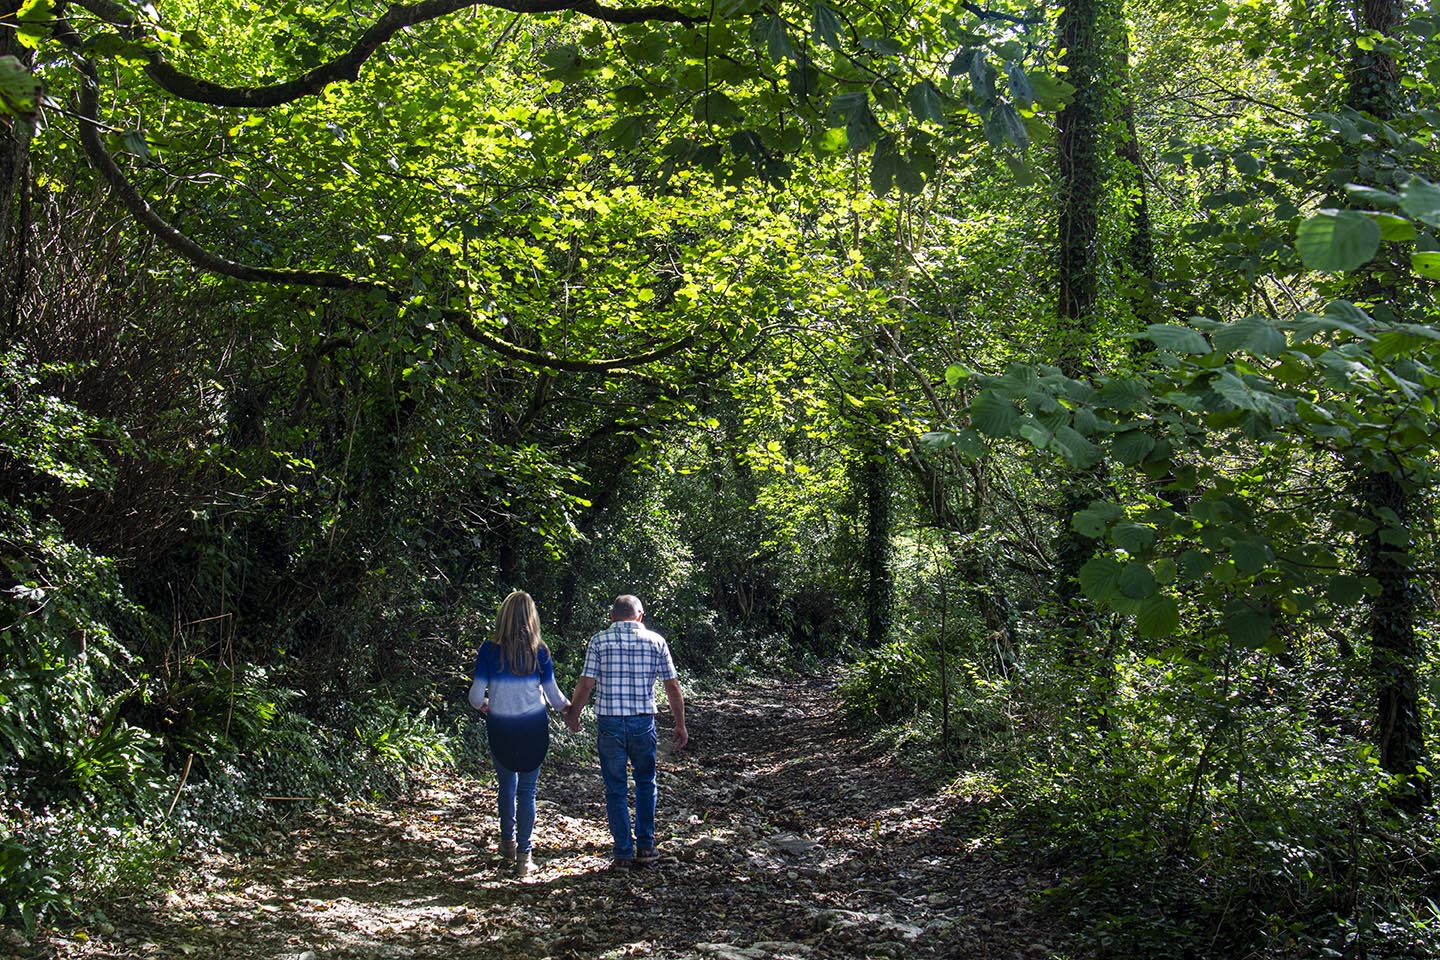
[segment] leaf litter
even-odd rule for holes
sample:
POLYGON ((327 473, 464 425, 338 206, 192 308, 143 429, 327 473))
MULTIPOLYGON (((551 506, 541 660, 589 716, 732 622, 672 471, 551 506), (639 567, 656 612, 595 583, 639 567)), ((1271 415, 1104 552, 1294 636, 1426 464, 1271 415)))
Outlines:
POLYGON ((831 687, 821 681, 748 679, 721 694, 695 697, 686 709, 692 743, 681 753, 661 756, 657 864, 624 872, 607 870, 610 845, 598 764, 558 749, 542 771, 535 838, 537 871, 520 881, 499 858, 492 778, 485 776, 427 785, 392 806, 321 807, 292 817, 257 854, 207 857, 178 889, 157 897, 108 905, 103 925, 50 932, 11 957, 74 960, 200 956, 258 960, 381 960, 400 957, 627 958, 749 960, 826 960, 830 958, 1034 958, 1051 956, 1062 937, 1031 901, 1055 879, 987 836, 971 801, 921 780, 843 727, 831 687))

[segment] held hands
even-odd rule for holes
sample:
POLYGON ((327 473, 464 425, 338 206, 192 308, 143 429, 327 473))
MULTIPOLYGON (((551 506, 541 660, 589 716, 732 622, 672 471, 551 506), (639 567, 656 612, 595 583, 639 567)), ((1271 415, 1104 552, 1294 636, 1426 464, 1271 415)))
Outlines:
POLYGON ((580 709, 573 703, 562 712, 562 717, 567 728, 573 733, 578 733, 581 729, 580 718, 579 720, 580 709))

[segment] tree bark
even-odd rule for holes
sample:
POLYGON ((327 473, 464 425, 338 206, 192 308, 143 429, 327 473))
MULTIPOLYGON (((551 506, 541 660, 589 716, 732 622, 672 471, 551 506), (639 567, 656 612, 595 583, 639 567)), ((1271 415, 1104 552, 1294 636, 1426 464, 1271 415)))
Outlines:
MULTIPOLYGON (((1418 670, 1422 652, 1415 630, 1419 595, 1412 578, 1413 560, 1409 527, 1416 504, 1398 468, 1362 465, 1358 491, 1361 509, 1376 526, 1361 544, 1363 568, 1381 586, 1370 602, 1368 625, 1371 645, 1370 668, 1377 690, 1375 731, 1382 769, 1404 785, 1396 797, 1397 805, 1414 810, 1428 806, 1432 797, 1428 779, 1418 772, 1425 760, 1423 715, 1420 708, 1418 670)), ((1354 47, 1348 71, 1347 105, 1387 122, 1396 115, 1402 91, 1399 67, 1393 57, 1381 49, 1364 50, 1354 47)), ((1354 0, 1358 31, 1392 35, 1403 20, 1402 0, 1354 0)), ((1403 311, 1403 303, 1392 282, 1370 272, 1359 281, 1365 299, 1403 311)))
POLYGON ((1088 368, 1085 332, 1098 303, 1098 224, 1104 174, 1101 152, 1107 92, 1103 68, 1104 55, 1100 17, 1103 0, 1073 0, 1065 5, 1056 27, 1067 79, 1077 88, 1073 99, 1057 116, 1057 141, 1060 190, 1058 221, 1058 309, 1064 332, 1057 363, 1068 376, 1079 376, 1088 368))
MULTIPOLYGON (((0 119, 0 343, 11 344, 20 327, 19 303, 23 294, 27 272, 28 206, 30 174, 29 165, 30 124, 17 118, 0 119)), ((0 0, 0 56, 12 56, 28 68, 32 65, 34 52, 19 44, 15 24, 20 5, 19 0, 0 0)))

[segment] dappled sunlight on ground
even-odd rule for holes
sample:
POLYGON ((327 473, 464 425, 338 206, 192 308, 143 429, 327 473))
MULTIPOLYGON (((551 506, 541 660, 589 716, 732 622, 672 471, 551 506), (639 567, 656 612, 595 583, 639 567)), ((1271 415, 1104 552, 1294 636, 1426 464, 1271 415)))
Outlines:
POLYGON ((303 959, 472 956, 528 958, 712 957, 727 960, 913 957, 1035 958, 1049 955, 1058 938, 1028 911, 1026 892, 1038 883, 1027 868, 979 845, 963 795, 936 791, 846 734, 823 684, 750 680, 722 697, 697 697, 689 706, 691 748, 661 759, 660 864, 625 872, 607 871, 609 847, 598 766, 557 754, 541 774, 535 873, 521 881, 494 855, 498 840, 489 779, 433 785, 392 809, 338 807, 301 814, 261 855, 207 860, 186 886, 150 902, 117 904, 109 911, 114 933, 68 930, 17 955, 72 958, 219 957, 303 959))

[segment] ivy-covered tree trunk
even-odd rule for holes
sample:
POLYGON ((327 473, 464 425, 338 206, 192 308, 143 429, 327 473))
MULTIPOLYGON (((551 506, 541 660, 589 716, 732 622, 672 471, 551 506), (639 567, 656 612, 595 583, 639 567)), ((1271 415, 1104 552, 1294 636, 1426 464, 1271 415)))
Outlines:
POLYGON ((1126 255, 1130 304, 1136 318, 1143 322, 1161 322, 1155 288, 1156 268, 1147 184, 1135 114, 1135 98, 1130 71, 1130 45, 1127 39, 1119 51, 1119 65, 1123 80, 1121 115, 1124 129, 1118 153, 1131 186, 1129 193, 1129 232, 1126 255))
MULTIPOLYGON (((1101 257, 1099 232, 1106 176, 1107 114, 1113 100, 1114 63, 1107 45, 1105 19, 1114 0, 1078 0, 1066 4, 1057 24, 1057 42, 1068 81, 1077 88, 1073 99, 1057 116, 1058 182, 1058 292, 1059 336, 1054 361, 1067 375, 1079 378, 1093 373, 1091 341, 1099 308, 1101 257)), ((1078 572, 1093 551, 1093 541, 1070 529, 1067 519, 1097 497, 1101 479, 1093 473, 1067 477, 1060 492, 1059 515, 1062 525, 1055 544, 1058 601, 1065 619, 1066 657, 1077 664, 1089 658, 1086 649, 1093 624, 1079 589, 1078 572)))
POLYGON ((1422 652, 1415 628, 1418 594, 1412 581, 1413 561, 1409 528, 1413 506, 1411 495, 1399 476, 1387 471, 1367 471, 1359 485, 1360 500, 1377 528, 1364 539, 1362 560, 1367 574, 1379 583, 1379 590, 1371 600, 1369 614, 1370 662, 1377 689, 1376 733, 1381 769, 1405 783, 1398 797, 1399 805, 1414 809, 1428 805, 1431 796, 1428 780, 1418 772, 1425 759, 1423 718, 1421 714, 1417 668, 1422 652))
POLYGON ((1108 89, 1103 67, 1104 47, 1100 16, 1104 0, 1073 0, 1065 5, 1057 25, 1057 46, 1063 50, 1062 62, 1067 80, 1077 88, 1073 99, 1057 116, 1057 139, 1059 180, 1058 243, 1058 309, 1062 326, 1058 365, 1070 376, 1081 376, 1087 369, 1086 329, 1097 307, 1099 286, 1099 224, 1105 173, 1102 152, 1108 89))
MULTIPOLYGON (((28 122, 11 117, 0 117, 0 332, 7 344, 19 327, 19 303, 23 290, 27 259, 29 156, 30 128, 28 122)), ((12 57, 28 69, 35 53, 18 42, 15 24, 20 5, 19 0, 0 0, 0 58, 12 57)))
POLYGON ((888 638, 893 605, 893 583, 889 566, 889 552, 892 522, 890 472, 889 465, 882 455, 867 451, 860 466, 859 478, 863 486, 863 513, 865 524, 863 563, 865 582, 866 643, 872 649, 883 645, 888 638))
MULTIPOLYGON (((1361 544, 1361 558, 1366 574, 1379 584, 1379 591, 1371 598, 1368 622, 1371 648, 1370 667, 1376 686, 1376 734, 1382 770, 1406 784, 1396 799, 1401 806, 1416 809, 1430 804, 1431 794, 1428 780, 1419 773, 1425 759, 1423 718, 1420 707, 1418 669, 1422 653, 1415 629, 1419 594, 1412 581, 1414 563, 1410 525, 1416 505, 1402 474, 1365 460, 1360 468, 1357 490, 1360 507, 1375 526, 1361 544)), ((1347 105, 1385 121, 1394 118, 1402 91, 1400 72, 1395 59, 1382 48, 1362 49, 1357 42, 1349 64, 1347 105)), ((1402 0, 1353 0, 1358 32, 1391 36, 1403 21, 1402 0)), ((1394 287, 1393 274, 1370 271, 1361 279, 1362 300, 1403 312, 1403 300, 1394 287)))

